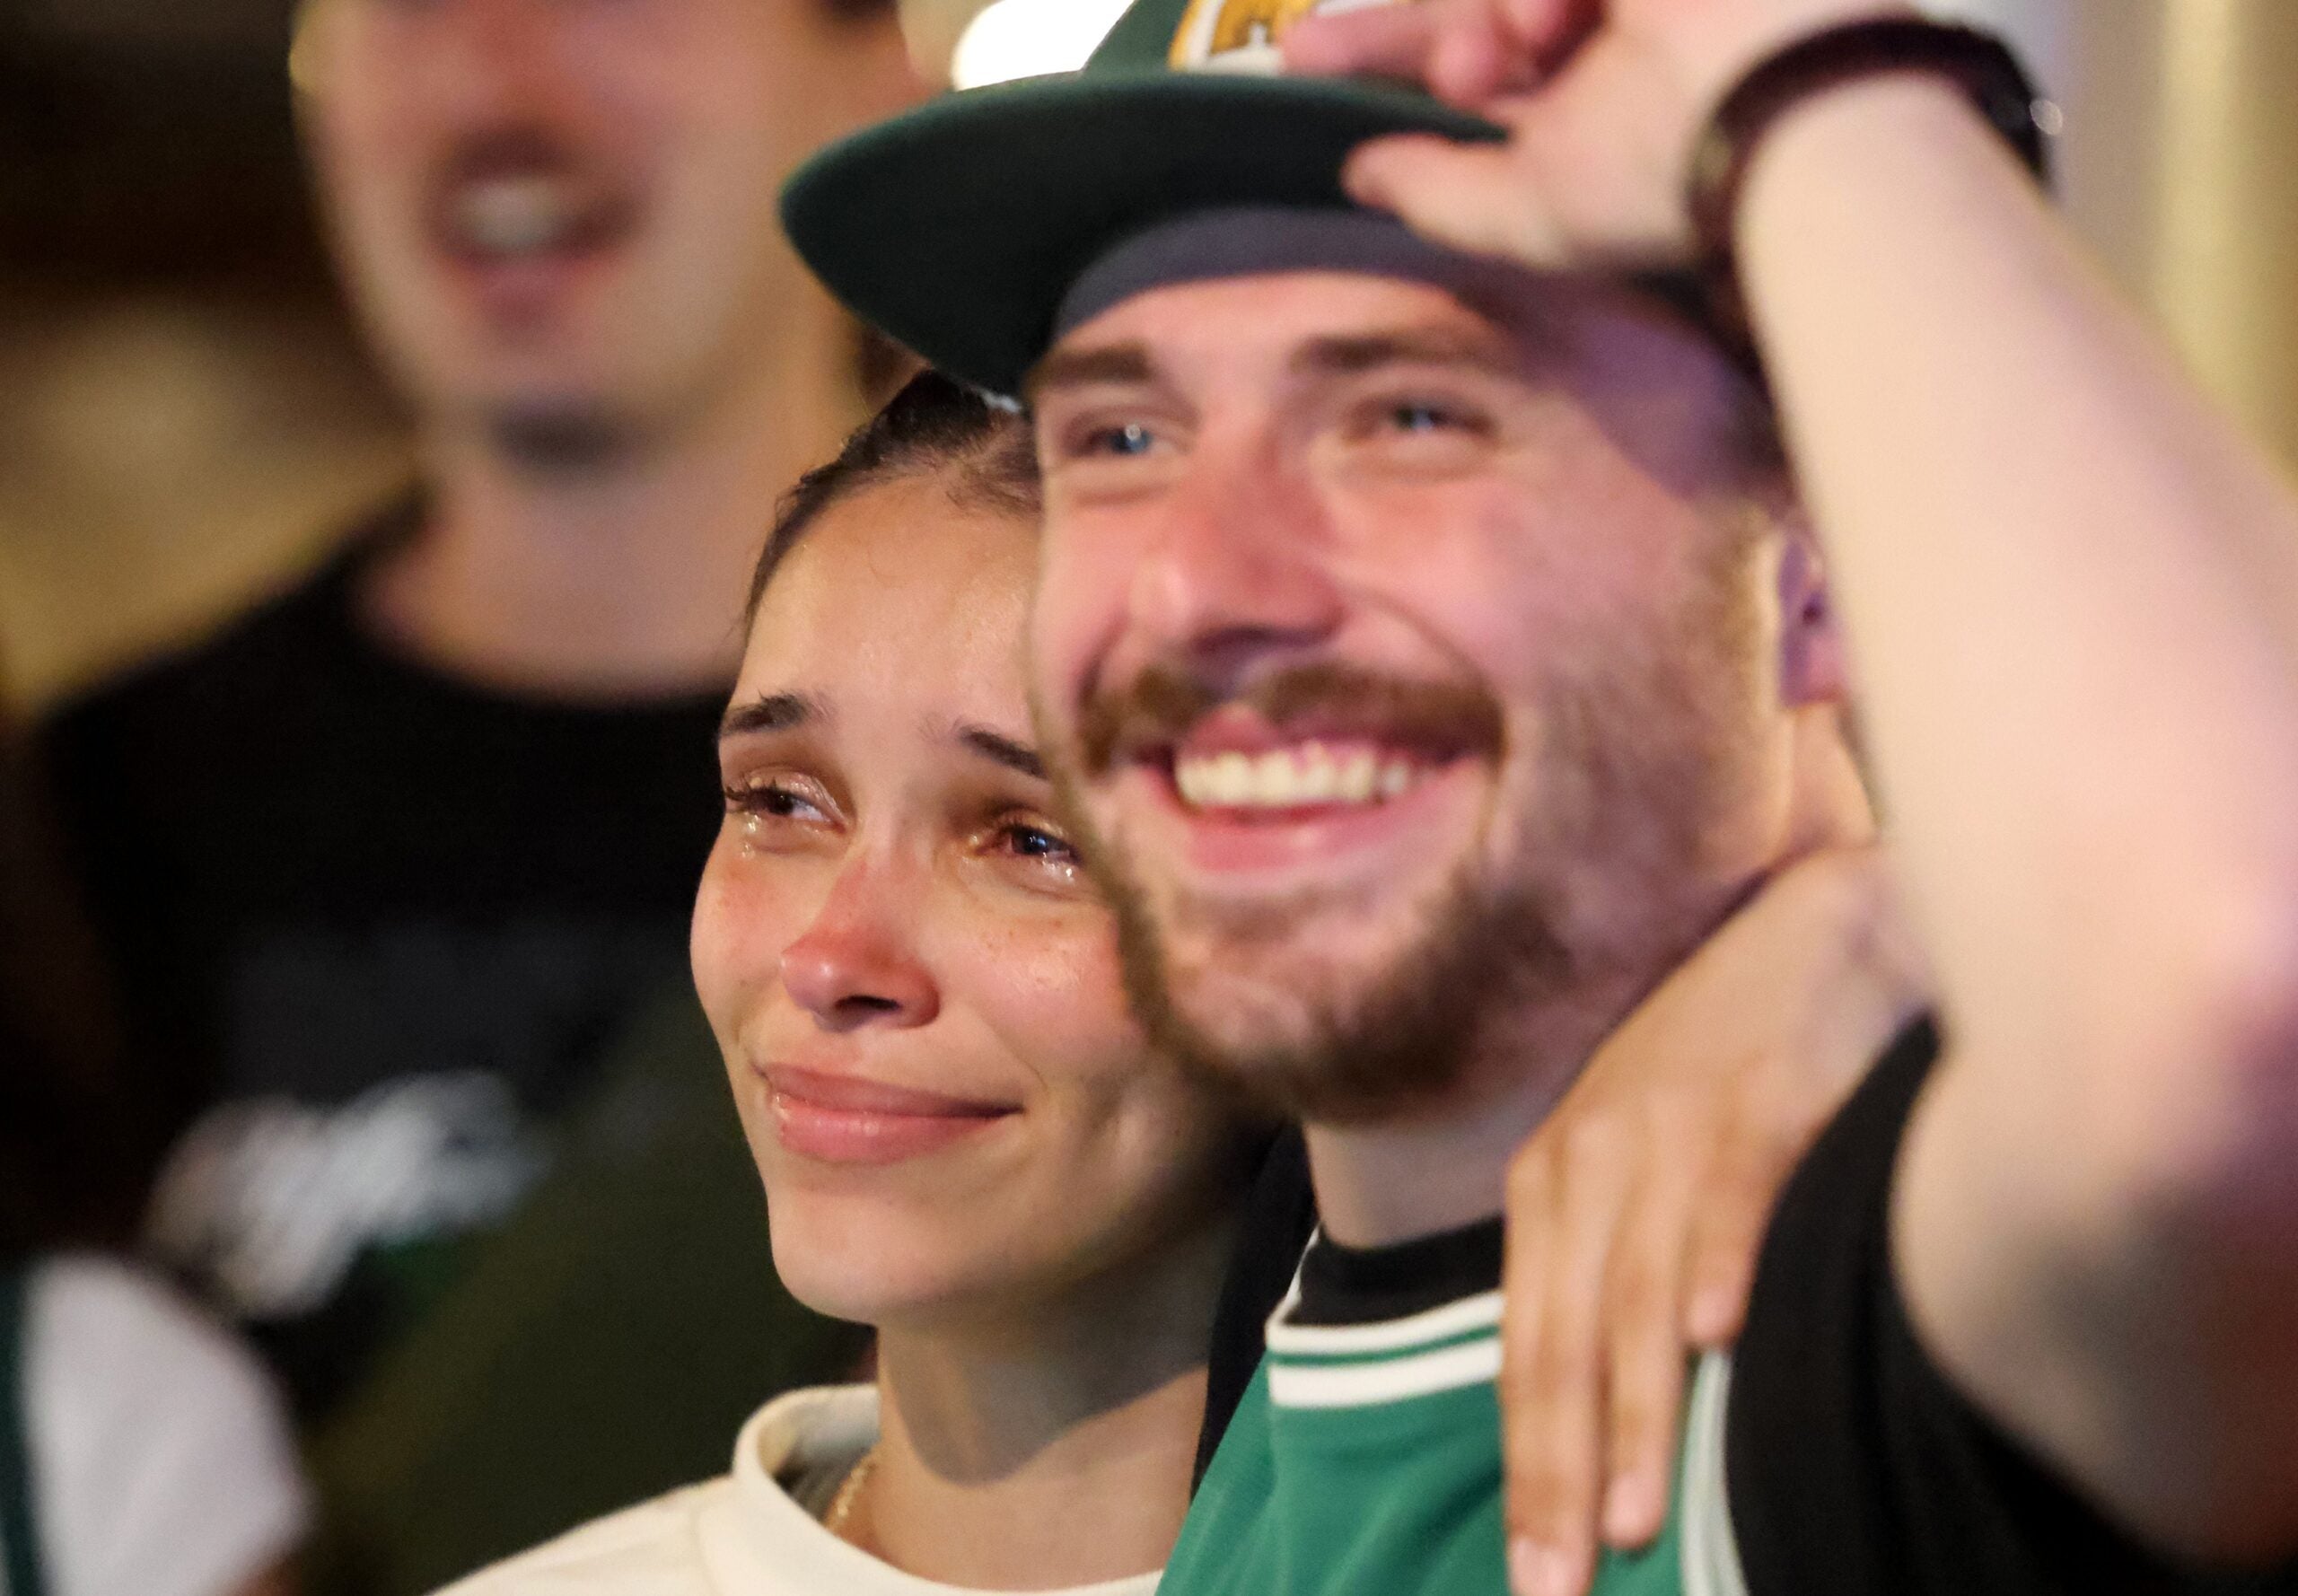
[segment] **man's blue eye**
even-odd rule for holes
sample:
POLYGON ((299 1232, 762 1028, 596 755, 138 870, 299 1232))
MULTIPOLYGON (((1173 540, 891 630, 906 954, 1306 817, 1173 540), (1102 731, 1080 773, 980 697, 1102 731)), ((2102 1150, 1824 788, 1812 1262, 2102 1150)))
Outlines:
POLYGON ((1103 452, 1123 456, 1137 456, 1147 452, 1153 443, 1153 434, 1145 426, 1136 422, 1105 429, 1097 434, 1094 442, 1103 452))
POLYGON ((1438 430, 1454 425, 1454 419, 1451 413, 1434 405, 1424 404, 1405 404, 1395 407, 1391 412, 1391 421, 1399 430, 1408 432, 1425 432, 1438 430))

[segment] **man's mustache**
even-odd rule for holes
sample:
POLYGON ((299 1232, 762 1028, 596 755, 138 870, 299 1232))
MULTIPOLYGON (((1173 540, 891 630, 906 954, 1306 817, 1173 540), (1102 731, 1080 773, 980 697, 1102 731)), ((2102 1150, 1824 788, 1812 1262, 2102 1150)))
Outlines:
POLYGON ((1242 684, 1215 683, 1180 666, 1153 663, 1116 691, 1094 693, 1081 706, 1078 740, 1083 768, 1089 776, 1104 774, 1121 758, 1180 743, 1197 723, 1217 708, 1241 706, 1280 729, 1311 717, 1336 732, 1357 731, 1449 755, 1499 753, 1504 737, 1501 706, 1489 693, 1467 684, 1399 678, 1332 662, 1276 670, 1242 684))

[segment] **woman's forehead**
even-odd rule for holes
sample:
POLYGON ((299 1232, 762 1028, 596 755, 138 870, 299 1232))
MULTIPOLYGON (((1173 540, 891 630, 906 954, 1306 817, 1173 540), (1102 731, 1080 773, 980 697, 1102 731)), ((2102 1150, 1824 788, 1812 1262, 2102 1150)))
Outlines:
POLYGON ((743 697, 803 689, 819 697, 892 709, 906 705, 921 716, 1027 725, 1024 657, 1026 612, 1034 564, 1034 528, 1019 517, 956 503, 934 478, 918 478, 877 485, 830 507, 791 554, 761 597, 746 650, 740 690, 743 697))

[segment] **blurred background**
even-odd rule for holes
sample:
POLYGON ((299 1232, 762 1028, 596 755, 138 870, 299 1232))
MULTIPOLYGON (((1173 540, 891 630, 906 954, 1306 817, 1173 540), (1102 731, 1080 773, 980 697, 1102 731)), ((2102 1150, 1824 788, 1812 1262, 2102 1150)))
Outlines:
MULTIPOLYGON (((591 34, 574 0, 0 0, 0 723, 39 729, 83 879, 66 882, 9 740, 0 739, 0 1361, 31 1260, 96 1241, 123 1258, 153 1248, 262 1355, 236 1351, 144 1274, 48 1272, 49 1336, 70 1308, 81 1379, 140 1460, 157 1413, 247 1465, 215 1484, 240 1511, 180 1510, 235 1535, 208 1582, 122 1565, 73 1588, 150 1596, 408 1596, 594 1513, 719 1469, 740 1417, 776 1389, 852 1372, 859 1339, 795 1308, 771 1276, 757 1188, 685 971, 685 919, 715 816, 706 736, 723 706, 732 609, 774 492, 840 436, 892 369, 796 275, 763 204, 776 173, 824 139, 929 89, 1074 66, 1123 7, 1117 0, 662 0, 661 71, 618 78, 631 35, 591 34), (612 256, 544 366, 490 365, 485 318, 408 263, 412 238, 488 278, 506 325, 542 256, 612 256), (618 460, 583 412, 517 409, 490 435, 464 401, 548 368, 665 447, 595 494, 552 495, 555 469, 618 460), (631 223, 616 97, 644 79, 683 154, 656 216, 631 223), (346 233, 368 316, 355 325, 314 202, 311 150, 326 150, 338 216, 383 195, 346 233), (348 15, 322 62, 290 44, 320 8, 348 15), (109 978, 124 1025, 79 1025, 109 978), (11 1227, 34 1188, 57 1221, 11 1227)), ((2291 0, 1941 0, 2014 36, 2063 114, 2058 187, 2076 225, 2232 412, 2298 462, 2298 4, 2291 0)), ((82 1460, 102 1496, 128 1463, 98 1451, 82 1460)))
MULTIPOLYGON (((189 631, 314 552, 319 539, 406 469, 398 418, 349 329, 316 240, 285 74, 291 0, 0 0, 0 678, 19 700, 41 702, 129 652, 189 631)), ((2298 458, 2298 6, 2283 0, 1969 0, 1952 8, 1985 16, 2020 38, 2066 112, 2062 185, 2067 206, 2114 274, 2161 318, 2213 389, 2291 457, 2298 458)), ((980 0, 912 0, 906 19, 923 65, 938 73, 980 0)), ((1091 23, 1099 0, 1040 0, 1091 23)))

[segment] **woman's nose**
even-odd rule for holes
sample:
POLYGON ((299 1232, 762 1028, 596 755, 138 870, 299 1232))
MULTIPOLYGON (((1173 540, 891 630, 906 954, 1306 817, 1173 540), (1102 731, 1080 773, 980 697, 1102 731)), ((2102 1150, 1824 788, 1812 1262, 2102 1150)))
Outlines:
POLYGON ((898 870, 878 864, 857 864, 843 873, 810 928, 782 952, 781 980, 793 1000, 826 1029, 843 1032, 871 1025, 903 1028, 926 1024, 938 1013, 939 988, 914 943, 923 892, 899 881, 898 870))

